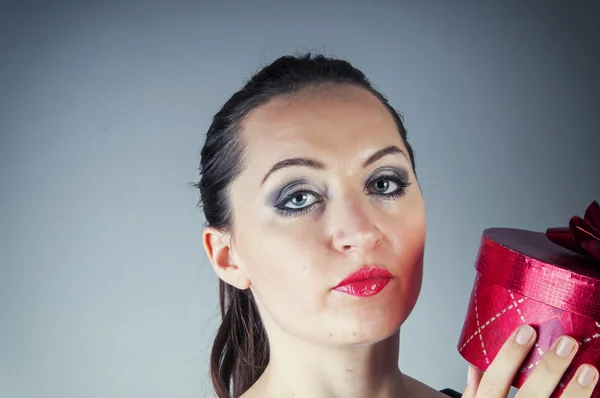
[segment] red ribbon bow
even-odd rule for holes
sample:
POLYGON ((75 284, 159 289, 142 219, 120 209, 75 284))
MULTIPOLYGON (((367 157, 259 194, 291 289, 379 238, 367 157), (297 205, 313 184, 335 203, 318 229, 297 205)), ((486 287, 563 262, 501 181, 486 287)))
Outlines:
POLYGON ((569 227, 562 227, 548 228, 545 235, 553 242, 565 248, 588 256, 593 260, 600 264, 600 206, 597 201, 593 201, 588 207, 586 211, 583 219, 576 215, 571 218, 569 223, 569 227))

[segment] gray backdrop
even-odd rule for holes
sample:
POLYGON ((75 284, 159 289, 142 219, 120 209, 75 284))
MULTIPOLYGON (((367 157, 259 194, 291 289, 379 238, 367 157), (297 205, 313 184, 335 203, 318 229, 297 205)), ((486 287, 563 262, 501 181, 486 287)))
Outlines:
POLYGON ((76 2, 42 1, 3 1, 0 15, 0 396, 9 398, 36 397, 211 397, 207 374, 210 345, 217 322, 217 282, 201 246, 202 215, 196 207, 197 193, 187 185, 196 180, 201 141, 214 113, 254 70, 285 53, 311 49, 348 59, 363 70, 405 116, 429 213, 424 288, 416 309, 403 327, 400 365, 405 372, 437 388, 451 387, 463 391, 467 365, 455 350, 474 277, 473 265, 482 229, 495 225, 540 230, 552 225, 565 225, 572 214, 581 214, 592 199, 600 199, 600 5, 596 2, 569 2, 420 1, 259 1, 91 1, 76 2))

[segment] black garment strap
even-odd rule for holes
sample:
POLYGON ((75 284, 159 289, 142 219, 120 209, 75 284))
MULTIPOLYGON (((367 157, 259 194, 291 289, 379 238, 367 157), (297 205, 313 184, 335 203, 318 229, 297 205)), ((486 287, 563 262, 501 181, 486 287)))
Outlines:
POLYGON ((450 389, 445 389, 440 391, 441 392, 447 395, 452 398, 461 398, 462 396, 462 394, 454 390, 450 389))

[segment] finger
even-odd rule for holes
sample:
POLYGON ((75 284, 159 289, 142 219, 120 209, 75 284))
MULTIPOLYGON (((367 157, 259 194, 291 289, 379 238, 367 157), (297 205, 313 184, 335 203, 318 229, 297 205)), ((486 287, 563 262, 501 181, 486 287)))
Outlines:
POLYGON ((475 398, 483 372, 471 365, 468 368, 468 372, 467 385, 462 395, 462 398, 475 398))
POLYGON ((598 381, 598 370, 589 365, 581 365, 578 369, 575 375, 566 386, 561 396, 563 398, 575 398, 573 397, 583 398, 590 397, 598 381))
POLYGON ((525 359, 535 341, 536 332, 530 325, 523 325, 514 331, 503 345, 490 365, 481 378, 476 396, 490 398, 505 398, 510 390, 512 382, 517 371, 525 359))
POLYGON ((560 381, 576 353, 579 346, 576 340, 568 336, 562 336, 555 341, 547 352, 543 356, 516 395, 516 397, 546 397, 550 396, 560 381))

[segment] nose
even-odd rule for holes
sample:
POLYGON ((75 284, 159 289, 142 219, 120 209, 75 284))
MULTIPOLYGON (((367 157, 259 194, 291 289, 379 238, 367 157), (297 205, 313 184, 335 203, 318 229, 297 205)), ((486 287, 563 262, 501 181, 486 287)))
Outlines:
POLYGON ((368 203, 364 203, 359 200, 353 200, 345 198, 343 202, 336 205, 337 209, 332 209, 331 219, 332 245, 335 249, 341 252, 368 252, 378 246, 383 239, 383 233, 376 224, 375 219, 375 213, 377 210, 371 207, 368 203))

